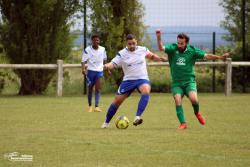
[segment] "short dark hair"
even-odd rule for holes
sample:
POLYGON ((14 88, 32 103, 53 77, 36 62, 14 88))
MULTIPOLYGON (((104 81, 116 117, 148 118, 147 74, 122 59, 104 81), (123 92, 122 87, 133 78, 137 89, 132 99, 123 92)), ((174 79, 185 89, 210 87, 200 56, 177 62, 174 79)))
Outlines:
POLYGON ((185 39, 186 42, 189 43, 189 36, 188 35, 184 33, 180 33, 179 35, 178 33, 177 39, 180 38, 181 39, 185 39))
POLYGON ((135 37, 133 34, 128 34, 126 38, 127 42, 128 40, 132 40, 136 38, 135 37))
POLYGON ((92 40, 95 38, 100 38, 99 35, 95 34, 94 33, 91 37, 91 41, 92 40))

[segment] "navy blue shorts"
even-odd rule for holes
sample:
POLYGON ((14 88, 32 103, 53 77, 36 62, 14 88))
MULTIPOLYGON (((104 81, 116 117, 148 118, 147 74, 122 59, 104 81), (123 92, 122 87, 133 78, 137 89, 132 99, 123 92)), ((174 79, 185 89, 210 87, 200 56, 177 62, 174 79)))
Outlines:
POLYGON ((139 91, 139 89, 138 89, 141 85, 146 84, 150 85, 150 84, 149 80, 143 79, 140 79, 136 80, 130 80, 122 81, 122 83, 120 85, 116 94, 118 95, 127 94, 127 93, 130 94, 136 89, 139 91))
POLYGON ((88 86, 92 86, 95 85, 96 81, 100 78, 103 77, 103 72, 94 71, 88 70, 87 73, 86 77, 88 86))

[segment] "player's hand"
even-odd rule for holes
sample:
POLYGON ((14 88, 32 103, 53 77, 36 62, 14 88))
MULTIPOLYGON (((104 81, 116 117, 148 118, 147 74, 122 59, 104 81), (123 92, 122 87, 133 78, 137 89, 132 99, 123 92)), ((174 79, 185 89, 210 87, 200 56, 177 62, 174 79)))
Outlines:
POLYGON ((103 67, 104 70, 109 70, 108 64, 104 64, 103 67))
POLYGON ((225 59, 229 57, 230 57, 230 53, 225 53, 222 55, 223 59, 225 59))
POLYGON ((86 75, 86 70, 82 70, 82 74, 85 75, 86 75))
POLYGON ((108 71, 109 74, 112 74, 110 70, 110 66, 108 62, 107 64, 104 64, 103 69, 107 71, 108 71))
POLYGON ((156 36, 159 37, 161 36, 161 30, 160 29, 156 29, 156 36))
POLYGON ((156 29, 156 34, 161 34, 161 30, 160 29, 156 29))
POLYGON ((160 60, 163 62, 167 62, 168 59, 164 57, 160 57, 160 60))

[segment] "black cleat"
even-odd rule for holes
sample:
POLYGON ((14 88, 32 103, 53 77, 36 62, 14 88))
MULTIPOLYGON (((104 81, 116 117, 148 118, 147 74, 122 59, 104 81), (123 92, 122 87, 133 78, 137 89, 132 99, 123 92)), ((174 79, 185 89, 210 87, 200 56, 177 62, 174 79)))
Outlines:
POLYGON ((139 118, 139 119, 134 120, 133 125, 135 126, 139 125, 143 123, 143 119, 139 118))

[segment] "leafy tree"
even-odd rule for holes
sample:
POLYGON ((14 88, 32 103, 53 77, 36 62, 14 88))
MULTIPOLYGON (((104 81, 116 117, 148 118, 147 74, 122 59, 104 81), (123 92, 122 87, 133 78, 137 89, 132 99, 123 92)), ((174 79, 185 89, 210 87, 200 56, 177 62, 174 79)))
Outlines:
MULTIPOLYGON (((241 28, 242 30, 242 10, 245 10, 245 16, 246 44, 246 53, 245 51, 246 56, 244 61, 250 61, 250 29, 250 1, 245 0, 245 9, 242 9, 242 0, 221 0, 220 4, 224 9, 226 16, 225 14, 225 19, 221 24, 225 29, 229 31, 230 34, 226 36, 225 37, 226 40, 232 42, 233 54, 232 56, 233 60, 237 61, 241 61, 243 60, 242 53, 242 40, 243 38, 241 28)), ((235 89, 238 85, 243 85, 243 92, 247 91, 246 87, 250 88, 250 72, 249 74, 250 68, 248 67, 244 67, 246 68, 243 68, 245 70, 244 75, 246 76, 243 76, 243 71, 242 68, 238 68, 233 68, 233 85, 235 89)))
MULTIPOLYGON (((6 51, 6 53, 11 63, 18 64, 44 64, 51 63, 55 64, 57 59, 65 59, 69 54, 71 46, 71 41, 69 31, 70 24, 69 19, 75 12, 79 6, 78 0, 0 0, 0 3, 2 18, 0 29, 1 37, 1 41, 6 51)), ((54 70, 14 70, 20 78, 21 85, 19 92, 20 95, 36 94, 41 94, 47 87, 55 72, 54 70)))
MULTIPOLYGON (((106 47, 108 56, 108 62, 115 56, 117 52, 125 46, 125 38, 127 34, 131 33, 135 35, 137 39, 139 44, 143 45, 142 44, 148 41, 148 38, 144 38, 145 34, 146 27, 144 24, 142 19, 144 15, 144 8, 142 4, 137 0, 97 0, 93 1, 89 0, 88 5, 91 11, 89 16, 92 30, 93 33, 97 33, 100 35, 102 43, 101 44, 106 47)), ((117 85, 121 82, 121 71, 114 71, 112 75, 113 75, 114 80, 117 85)))

